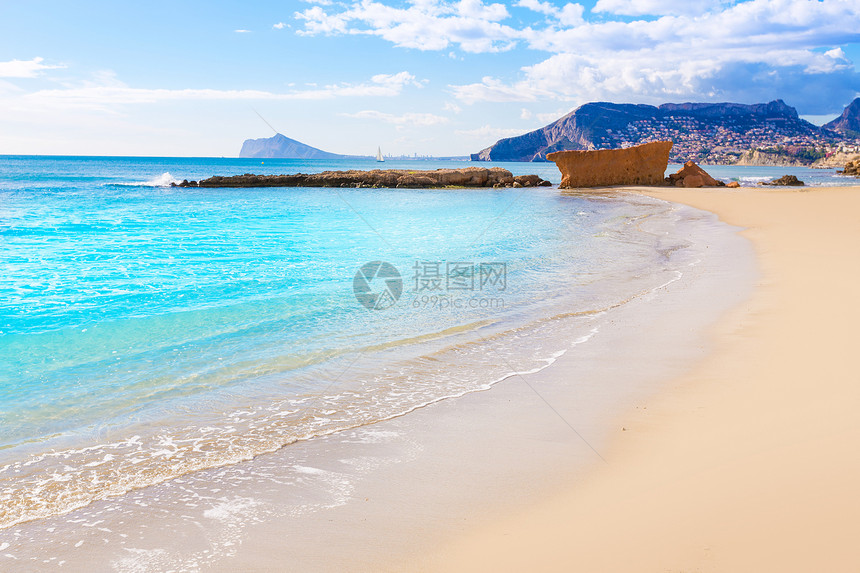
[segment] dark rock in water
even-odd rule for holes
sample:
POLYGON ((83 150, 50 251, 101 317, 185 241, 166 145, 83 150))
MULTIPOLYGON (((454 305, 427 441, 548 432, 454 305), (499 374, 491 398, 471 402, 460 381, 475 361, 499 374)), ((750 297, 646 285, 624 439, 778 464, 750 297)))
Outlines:
POLYGON ((553 185, 548 181, 544 180, 538 176, 533 174, 531 175, 523 175, 514 177, 515 184, 519 183, 521 187, 549 186, 553 185))
POLYGON ((500 168, 469 167, 464 169, 442 169, 422 171, 415 170, 329 171, 313 174, 273 175, 262 175, 248 174, 232 176, 216 176, 196 182, 185 181, 175 186, 182 187, 331 187, 422 188, 465 187, 512 187, 517 180, 521 186, 547 186, 552 184, 535 175, 519 176, 515 179, 510 171, 500 168))
POLYGON ((785 175, 778 179, 773 180, 770 182, 760 182, 760 185, 781 186, 803 186, 806 184, 804 182, 799 180, 796 176, 792 175, 785 175))

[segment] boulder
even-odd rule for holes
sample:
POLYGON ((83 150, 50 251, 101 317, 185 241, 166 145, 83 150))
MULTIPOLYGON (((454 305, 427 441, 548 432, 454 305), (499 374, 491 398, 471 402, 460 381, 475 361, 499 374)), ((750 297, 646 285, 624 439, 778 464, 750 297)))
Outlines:
POLYGON ((727 188, 739 188, 740 186, 739 182, 735 181, 732 181, 727 184, 726 185, 727 188))
POLYGON ((678 181, 683 183, 684 188, 699 188, 705 186, 705 181, 702 175, 693 174, 695 175, 689 175, 678 181))
POLYGON ((769 182, 760 182, 759 185, 782 186, 803 186, 806 184, 804 182, 799 180, 796 176, 792 175, 786 175, 778 179, 773 180, 769 182))
POLYGON ((666 178, 666 183, 671 185, 687 187, 719 186, 723 186, 724 183, 713 178, 693 161, 687 161, 681 169, 666 178), (690 183, 686 181, 689 177, 690 183))
POLYGON ((605 149, 589 151, 562 151, 548 154, 545 158, 556 163, 562 175, 561 189, 619 185, 658 185, 662 183, 672 145, 672 141, 659 141, 622 149, 605 149))
POLYGON ((848 161, 845 165, 843 170, 836 172, 845 175, 852 175, 856 177, 860 177, 860 159, 852 161, 848 161))

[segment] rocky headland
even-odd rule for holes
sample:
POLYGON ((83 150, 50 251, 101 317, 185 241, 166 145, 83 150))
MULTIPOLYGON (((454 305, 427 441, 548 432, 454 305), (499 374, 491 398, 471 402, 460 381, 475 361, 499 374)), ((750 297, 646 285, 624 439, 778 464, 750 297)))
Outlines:
POLYGON ((859 97, 847 107, 840 119, 820 127, 801 118, 795 109, 781 100, 751 105, 732 103, 669 103, 658 106, 595 102, 584 104, 567 115, 539 129, 517 136, 503 139, 471 156, 473 161, 545 161, 549 153, 567 150, 594 150, 623 148, 652 141, 671 140, 675 143, 670 156, 671 163, 682 163, 692 160, 698 163, 758 165, 808 165, 842 148, 850 148, 860 144, 860 101, 859 97))
POLYGON ((244 188, 257 187, 325 187, 348 188, 432 188, 461 187, 490 188, 551 186, 551 183, 536 175, 513 176, 510 171, 500 168, 469 167, 462 169, 411 170, 370 170, 325 171, 313 174, 271 175, 261 175, 249 174, 230 176, 215 176, 199 181, 186 181, 173 185, 179 187, 240 187, 244 188))
POLYGON ((860 177, 860 157, 858 157, 853 160, 846 162, 842 170, 836 172, 845 175, 852 175, 856 177, 860 177))
POLYGON ((548 160, 555 162, 562 174, 561 188, 565 189, 620 185, 664 185, 664 177, 673 143, 669 141, 658 141, 622 149, 610 149, 586 151, 573 150, 550 153, 546 156, 548 160))

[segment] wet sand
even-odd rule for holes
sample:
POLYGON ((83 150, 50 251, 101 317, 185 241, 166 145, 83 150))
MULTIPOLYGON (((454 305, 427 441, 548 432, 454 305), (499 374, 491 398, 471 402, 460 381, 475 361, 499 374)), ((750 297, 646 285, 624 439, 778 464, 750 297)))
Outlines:
POLYGON ((439 571, 857 571, 860 563, 855 541, 860 537, 860 454, 860 370, 857 365, 860 313, 857 294, 860 277, 860 188, 830 188, 710 190, 641 189, 633 191, 714 212, 725 222, 745 228, 742 234, 754 244, 762 275, 751 300, 725 316, 712 333, 714 351, 643 408, 626 411, 617 420, 627 430, 613 437, 601 465, 530 507, 459 535, 415 559, 413 569, 439 571))

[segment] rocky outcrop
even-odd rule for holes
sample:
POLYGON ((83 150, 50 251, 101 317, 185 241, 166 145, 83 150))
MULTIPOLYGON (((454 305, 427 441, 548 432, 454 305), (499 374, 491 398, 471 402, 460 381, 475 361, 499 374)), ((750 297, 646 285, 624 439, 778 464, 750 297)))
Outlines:
POLYGON ((490 168, 470 167, 463 169, 441 169, 424 171, 408 170, 381 170, 363 171, 359 170, 337 171, 329 171, 313 174, 273 175, 259 175, 249 174, 230 176, 215 176, 199 181, 185 181, 175 186, 184 187, 353 187, 404 188, 479 187, 512 187, 516 185, 521 187, 550 186, 550 182, 546 181, 535 175, 513 176, 510 171, 498 167, 490 168))
POLYGON ((806 184, 804 182, 799 180, 796 176, 792 175, 785 175, 778 179, 773 180, 769 182, 760 182, 759 185, 782 186, 803 186, 806 184))
POLYGON ((682 168, 675 173, 669 175, 665 180, 667 184, 680 187, 695 188, 701 187, 724 186, 725 184, 721 181, 716 180, 694 162, 688 161, 682 168))
POLYGON ((860 161, 860 156, 855 152, 836 152, 830 154, 823 158, 813 163, 810 167, 824 169, 838 168, 840 169, 844 167, 847 163, 855 161, 860 161))
POLYGON ((561 189, 619 185, 659 185, 663 183, 672 142, 668 141, 659 141, 623 149, 584 151, 560 151, 547 155, 547 159, 556 163, 562 175, 561 189))
POLYGON ((728 188, 738 188, 740 187, 740 183, 737 181, 732 181, 726 184, 727 189, 728 188))
POLYGON ((842 115, 834 120, 824 125, 823 128, 838 132, 847 135, 855 137, 860 136, 860 97, 853 100, 843 111, 842 115))
POLYGON ((852 175, 856 177, 860 177, 860 158, 847 162, 844 166, 844 169, 836 172, 845 175, 852 175))

